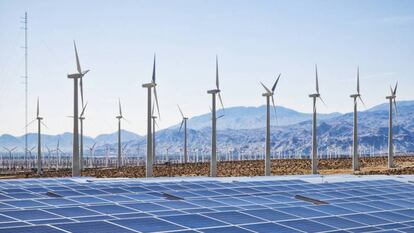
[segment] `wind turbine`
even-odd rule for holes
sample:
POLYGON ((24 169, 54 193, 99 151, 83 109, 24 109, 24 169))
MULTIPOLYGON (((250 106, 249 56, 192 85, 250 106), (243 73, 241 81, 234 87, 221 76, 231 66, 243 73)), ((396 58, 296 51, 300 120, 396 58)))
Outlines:
POLYGON ((316 102, 318 98, 324 103, 323 99, 321 97, 319 90, 318 77, 318 73, 317 66, 315 65, 316 85, 316 93, 312 94, 308 96, 313 99, 313 110, 312 131, 312 159, 311 157, 312 163, 312 174, 318 174, 317 168, 318 166, 318 160, 317 139, 317 119, 316 102))
MULTIPOLYGON (((80 170, 83 171, 83 165, 84 157, 83 155, 84 151, 83 134, 83 121, 85 118, 84 114, 88 103, 86 103, 83 107, 79 118, 80 122, 80 158, 79 162, 80 166, 80 170)), ((83 104, 83 99, 82 101, 82 106, 83 104)))
POLYGON ((122 111, 120 99, 119 100, 119 115, 115 117, 118 119, 118 153, 117 164, 117 168, 120 168, 122 166, 122 162, 121 158, 122 154, 121 145, 121 121, 122 119, 127 120, 123 117, 122 112, 122 111))
POLYGON ((79 144, 79 130, 78 123, 79 119, 78 112, 78 82, 79 80, 80 88, 82 105, 83 107, 83 86, 82 82, 83 78, 84 75, 89 72, 89 70, 83 71, 82 70, 80 64, 77 50, 75 42, 74 41, 74 46, 76 59, 77 69, 77 73, 67 75, 68 78, 74 80, 74 99, 73 130, 73 141, 72 164, 72 176, 77 177, 75 176, 80 176, 80 171, 79 144))
POLYGON ((357 99, 359 99, 364 106, 366 106, 365 105, 361 97, 360 90, 359 72, 359 68, 358 66, 357 73, 357 94, 353 94, 349 97, 353 98, 354 104, 354 111, 353 118, 354 116, 353 127, 353 150, 352 163, 352 167, 353 171, 357 171, 360 170, 359 158, 358 149, 358 122, 357 103, 357 99))
POLYGON ((91 163, 91 167, 93 167, 93 160, 94 156, 93 158, 94 149, 96 145, 96 141, 92 146, 92 147, 89 148, 90 154, 91 163))
MULTIPOLYGON (((9 156, 9 164, 11 164, 12 158, 12 152, 18 148, 16 147, 15 147, 11 149, 8 148, 3 146, 3 147, 7 152, 8 150, 9 156)), ((11 169, 11 166, 10 167, 11 169)))
POLYGON ((271 97, 273 107, 275 114, 275 118, 276 116, 276 109, 274 99, 274 92, 280 78, 281 74, 279 74, 271 90, 262 83, 261 84, 264 88, 267 91, 261 95, 265 97, 266 97, 266 142, 265 163, 265 176, 270 176, 271 174, 271 164, 270 153, 271 149, 270 140, 270 99, 271 97))
POLYGON ((388 168, 393 168, 394 166, 394 161, 393 155, 394 157, 393 144, 393 128, 392 130, 393 122, 393 105, 394 105, 396 117, 397 119, 397 112, 396 97, 396 93, 398 85, 398 82, 397 82, 394 88, 390 87, 391 95, 386 97, 389 101, 389 120, 388 139, 388 168))
POLYGON ((220 93, 221 91, 219 87, 219 83, 218 62, 218 58, 216 55, 216 89, 208 90, 207 93, 212 95, 212 124, 211 147, 212 151, 211 151, 210 172, 210 176, 212 177, 216 177, 217 175, 217 156, 216 135, 216 120, 217 122, 216 113, 216 95, 218 95, 219 99, 220 102, 224 110, 224 107, 220 93))
POLYGON ((180 133, 182 128, 184 125, 184 163, 186 163, 188 162, 187 147, 187 123, 188 117, 185 117, 179 105, 177 105, 182 117, 182 120, 179 131, 180 133))
POLYGON ((153 88, 155 100, 157 107, 158 112, 158 116, 160 116, 159 112, 159 108, 157 95, 156 88, 156 72, 155 74, 156 68, 156 56, 154 53, 153 73, 151 82, 142 85, 143 88, 147 88, 147 142, 147 148, 146 169, 146 177, 152 177, 153 175, 153 158, 152 131, 151 126, 152 114, 151 116, 152 111, 151 107, 152 103, 152 97, 151 99, 152 90, 153 88))
POLYGON ((32 124, 33 122, 37 120, 38 122, 38 141, 37 150, 38 148, 37 157, 37 171, 38 175, 42 175, 42 159, 41 140, 41 125, 45 125, 43 126, 48 127, 42 122, 43 118, 41 116, 40 118, 39 105, 39 97, 37 100, 37 111, 36 118, 29 123, 28 125, 32 124))

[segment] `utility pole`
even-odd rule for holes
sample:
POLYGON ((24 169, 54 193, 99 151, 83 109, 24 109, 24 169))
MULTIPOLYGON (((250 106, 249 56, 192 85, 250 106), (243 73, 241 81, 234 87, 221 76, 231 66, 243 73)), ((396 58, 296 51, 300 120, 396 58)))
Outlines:
POLYGON ((24 47, 25 53, 25 74, 23 78, 24 78, 25 92, 25 153, 25 161, 27 160, 28 148, 28 33, 27 35, 28 29, 27 25, 28 23, 28 15, 26 11, 22 22, 20 23, 23 23, 23 29, 25 33, 25 43, 23 49, 24 47))

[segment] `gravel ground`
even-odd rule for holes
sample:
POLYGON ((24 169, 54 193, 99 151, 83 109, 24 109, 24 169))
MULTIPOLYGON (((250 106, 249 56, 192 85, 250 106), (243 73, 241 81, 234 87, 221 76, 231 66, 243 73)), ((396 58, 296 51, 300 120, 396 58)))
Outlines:
MULTIPOLYGON (((414 174, 414 156, 402 156, 395 158, 396 168, 390 169, 386 169, 386 157, 379 157, 365 158, 361 159, 361 171, 355 172, 355 174, 362 175, 385 174, 393 175, 404 174, 414 174)), ((218 162, 218 176, 259 176, 264 174, 264 161, 260 160, 251 160, 249 161, 226 161, 218 162)), ((209 163, 188 163, 186 164, 163 164, 154 166, 154 176, 160 177, 183 176, 209 176, 209 163)), ((272 160, 272 175, 295 175, 310 174, 311 165, 311 161, 306 159, 285 159, 281 160, 272 160)), ((108 168, 99 168, 87 169, 81 174, 84 176, 107 178, 112 177, 145 177, 145 167, 140 166, 136 167, 124 167, 120 169, 108 168)), ((325 174, 352 173, 351 166, 351 159, 323 159, 319 161, 319 167, 320 174, 325 174)), ((71 169, 62 169, 60 170, 48 170, 44 172, 44 177, 67 177, 71 175, 71 169)), ((4 175, 1 178, 19 178, 38 177, 34 172, 20 172, 20 173, 4 175)))

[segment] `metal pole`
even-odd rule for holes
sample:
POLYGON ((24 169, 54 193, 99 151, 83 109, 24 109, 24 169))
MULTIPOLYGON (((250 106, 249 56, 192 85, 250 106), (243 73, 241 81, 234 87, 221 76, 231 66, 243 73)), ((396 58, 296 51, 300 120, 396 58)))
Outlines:
POLYGON ((391 98, 389 98, 389 121, 388 138, 388 168, 392 168, 394 167, 393 158, 393 139, 392 122, 393 109, 392 105, 393 99, 391 98))
POLYGON ((353 171, 357 171, 360 170, 359 162, 358 145, 358 131, 357 121, 358 123, 357 116, 357 97, 354 97, 354 110, 353 135, 353 161, 352 159, 353 165, 353 171))
POLYGON ((74 83, 74 113, 73 118, 74 122, 73 127, 73 147, 72 168, 72 176, 76 177, 80 176, 79 151, 79 141, 78 124, 79 120, 78 113, 78 77, 73 77, 74 83))
POLYGON ((184 163, 187 163, 188 162, 187 147, 187 119, 184 119, 184 163))
POLYGON ((217 175, 217 157, 216 138, 216 119, 217 121, 216 114, 216 93, 212 93, 212 142, 211 140, 212 149, 210 167, 210 176, 212 177, 216 177, 217 175))
POLYGON ((83 122, 84 118, 82 117, 80 117, 80 157, 79 162, 80 170, 83 171, 83 158, 84 160, 83 155, 83 122))
POLYGON ((312 174, 318 174, 317 168, 318 166, 317 147, 317 125, 316 102, 316 96, 314 96, 313 99, 313 112, 312 131, 312 174))
POLYGON ((42 175, 42 166, 41 149, 41 119, 38 119, 38 147, 37 164, 37 171, 38 175, 42 175))
POLYGON ((266 96, 266 136, 265 163, 265 176, 270 176, 271 174, 271 169, 270 150, 270 96, 266 96))
POLYGON ((117 167, 120 168, 122 166, 121 161, 121 118, 118 118, 118 156, 117 167))
POLYGON ((153 170, 152 168, 153 162, 152 149, 153 151, 152 144, 152 140, 151 113, 151 102, 152 104, 151 97, 151 88, 149 87, 147 87, 148 92, 147 105, 148 103, 147 110, 147 149, 146 168, 146 177, 152 177, 153 175, 153 170))

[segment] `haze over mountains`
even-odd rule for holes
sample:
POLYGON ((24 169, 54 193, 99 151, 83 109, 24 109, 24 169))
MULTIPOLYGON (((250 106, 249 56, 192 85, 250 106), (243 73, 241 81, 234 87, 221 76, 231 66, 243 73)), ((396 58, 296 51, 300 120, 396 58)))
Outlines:
MULTIPOLYGON (((235 151, 255 152, 262 153, 264 148, 264 142, 265 106, 257 107, 234 107, 225 109, 224 116, 218 120, 218 143, 219 151, 223 152, 228 150, 235 151)), ((272 143, 273 151, 295 154, 309 154, 311 146, 311 114, 298 112, 284 107, 277 107, 277 124, 272 110, 272 143)), ((352 144, 352 113, 342 114, 338 113, 318 114, 318 142, 321 153, 346 153, 352 144)), ((388 114, 388 104, 384 103, 359 113, 359 125, 360 147, 366 154, 370 150, 377 153, 381 150, 385 150, 387 146, 388 114)), ((414 151, 414 121, 412 117, 414 113, 414 101, 398 101, 398 117, 394 124, 395 143, 397 151, 403 152, 408 151, 414 151)), ((188 119, 189 134, 188 138, 189 150, 202 150, 208 152, 210 144, 210 134, 211 114, 205 114, 188 119)), ((171 153, 179 153, 182 146, 182 134, 178 129, 180 124, 156 132, 156 142, 158 154, 164 153, 168 147, 171 153)), ((102 134, 94 138, 84 137, 85 150, 96 142, 97 146, 96 155, 103 154, 106 147, 115 153, 117 136, 115 132, 110 134, 102 134)), ((136 153, 139 147, 141 155, 145 153, 145 137, 128 131, 122 130, 123 143, 129 143, 125 146, 128 154, 136 153)), ((72 133, 64 133, 59 135, 43 135, 42 142, 45 147, 55 148, 59 139, 61 150, 70 152, 72 144, 72 133)), ((24 136, 17 137, 5 134, 0 137, 0 146, 17 147, 22 152, 24 145, 24 136)), ((29 134, 29 148, 37 146, 37 134, 29 134)), ((218 116, 223 115, 223 111, 219 110, 218 116)))

